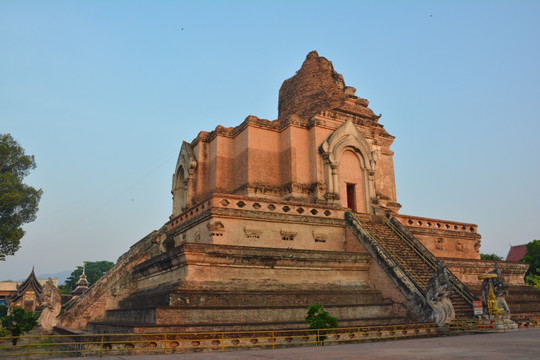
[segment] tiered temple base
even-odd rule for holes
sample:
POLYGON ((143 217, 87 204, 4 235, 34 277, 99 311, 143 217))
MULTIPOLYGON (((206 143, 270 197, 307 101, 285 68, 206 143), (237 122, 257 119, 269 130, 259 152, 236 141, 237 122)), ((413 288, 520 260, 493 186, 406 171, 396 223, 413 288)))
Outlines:
POLYGON ((402 323, 407 321, 405 311, 390 299, 385 299, 379 291, 368 285, 369 255, 362 253, 326 252, 301 250, 222 246, 206 244, 187 244, 176 249, 145 262, 136 267, 134 272, 142 289, 135 292, 119 303, 118 309, 108 310, 104 321, 95 321, 88 324, 88 331, 101 333, 148 332, 176 332, 240 330, 297 329, 306 328, 305 318, 307 305, 322 304, 331 315, 337 317, 341 326, 402 323), (153 282, 182 277, 182 281, 158 284, 153 282))

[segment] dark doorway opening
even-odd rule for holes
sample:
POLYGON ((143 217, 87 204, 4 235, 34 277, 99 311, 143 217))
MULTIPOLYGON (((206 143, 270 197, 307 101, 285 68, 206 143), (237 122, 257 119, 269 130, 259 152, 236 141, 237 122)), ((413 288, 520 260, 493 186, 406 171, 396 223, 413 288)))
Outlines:
POLYGON ((347 198, 347 207, 351 209, 353 212, 357 212, 356 203, 355 188, 355 184, 348 184, 347 182, 346 186, 347 198))

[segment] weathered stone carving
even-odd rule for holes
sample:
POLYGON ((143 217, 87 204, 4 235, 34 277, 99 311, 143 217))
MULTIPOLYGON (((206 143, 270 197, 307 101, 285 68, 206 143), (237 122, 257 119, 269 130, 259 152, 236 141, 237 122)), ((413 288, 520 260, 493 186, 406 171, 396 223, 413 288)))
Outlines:
POLYGON ((290 241, 294 240, 294 238, 297 234, 297 232, 286 231, 282 230, 281 232, 282 240, 290 241))
POLYGON ((161 230, 156 231, 156 233, 152 240, 152 242, 158 245, 159 253, 163 253, 175 247, 175 242, 174 237, 170 236, 168 236, 164 229, 159 229, 161 230))
POLYGON ((214 232, 223 232, 224 230, 224 226, 222 222, 220 221, 215 221, 207 223, 207 227, 209 231, 214 232))
POLYGON ((324 233, 317 231, 314 230, 313 233, 313 237, 315 242, 326 242, 328 237, 329 236, 325 233, 324 233))
POLYGON ((451 320, 455 318, 455 312, 451 301, 449 297, 452 293, 452 286, 450 282, 447 268, 442 260, 439 264, 439 268, 433 274, 428 284, 426 295, 428 302, 432 307, 434 311, 435 322, 440 326, 446 324, 451 320))
POLYGON ((39 319, 43 333, 52 333, 52 329, 58 322, 58 317, 60 313, 61 309, 62 302, 60 293, 50 277, 45 284, 42 293, 41 302, 43 309, 39 319))
POLYGON ((247 183, 234 190, 232 193, 240 195, 254 195, 252 196, 262 195, 277 196, 279 197, 283 195, 284 189, 283 187, 279 186, 264 184, 251 183, 247 183))
POLYGON ((262 233, 264 231, 257 229, 249 229, 251 228, 244 227, 244 232, 247 238, 254 238, 258 239, 262 233))
MULTIPOLYGON (((210 235, 210 239, 212 239, 215 237, 222 237, 224 233, 224 226, 222 222, 220 221, 213 221, 208 223, 207 224, 207 228, 209 231, 210 235)), ((245 204, 241 207, 245 206, 245 204)))

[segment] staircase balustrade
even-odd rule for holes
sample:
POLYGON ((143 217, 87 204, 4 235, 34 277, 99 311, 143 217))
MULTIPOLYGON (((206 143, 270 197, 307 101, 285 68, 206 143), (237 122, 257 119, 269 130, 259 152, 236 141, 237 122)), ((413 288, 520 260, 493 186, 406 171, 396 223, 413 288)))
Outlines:
MULTIPOLYGON (((408 231, 405 228, 397 219, 393 217, 389 219, 384 216, 383 222, 389 226, 404 242, 424 260, 424 262, 432 268, 434 272, 438 270, 440 266, 440 263, 436 257, 419 241, 408 231)), ((448 274, 454 290, 461 295, 464 300, 472 306, 474 301, 479 300, 451 271, 448 270, 448 274)))
MULTIPOLYGON (((351 229, 364 244, 405 295, 410 298, 421 315, 426 319, 432 320, 432 306, 427 299, 426 293, 430 279, 443 265, 430 251, 395 218, 378 217, 367 214, 349 213, 345 214, 348 223, 354 225, 351 229)), ((462 316, 469 317, 472 313, 472 304, 477 298, 455 275, 447 270, 449 283, 454 293, 449 296, 456 311, 456 319, 462 316)))

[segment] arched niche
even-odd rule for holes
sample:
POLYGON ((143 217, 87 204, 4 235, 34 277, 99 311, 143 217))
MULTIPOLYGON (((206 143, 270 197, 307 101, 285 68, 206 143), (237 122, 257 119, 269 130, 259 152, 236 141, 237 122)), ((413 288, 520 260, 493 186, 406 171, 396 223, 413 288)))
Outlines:
POLYGON ((361 155, 357 152, 355 148, 346 148, 341 154, 338 164, 338 171, 339 187, 340 201, 342 205, 351 209, 352 211, 365 213, 367 211, 365 202, 364 175, 362 169, 364 168, 361 155))
POLYGON ((187 198, 186 179, 186 175, 183 166, 180 166, 176 171, 173 177, 173 187, 172 191, 173 197, 173 214, 172 212, 173 217, 181 213, 183 209, 187 202, 187 198))
POLYGON ((172 217, 175 217, 181 213, 191 205, 191 200, 193 196, 194 179, 194 175, 197 163, 190 145, 184 141, 181 148, 173 177, 172 184, 173 206, 172 213, 172 217))
POLYGON ((370 146, 362 134, 356 127, 351 120, 347 120, 344 124, 337 129, 321 144, 320 149, 324 162, 325 179, 327 186, 327 192, 326 197, 329 202, 339 204, 360 212, 373 213, 372 204, 375 199, 374 174, 376 163, 371 151, 370 146), (351 203, 351 195, 354 195, 354 207, 351 203), (343 160, 344 164, 340 165, 343 160))

